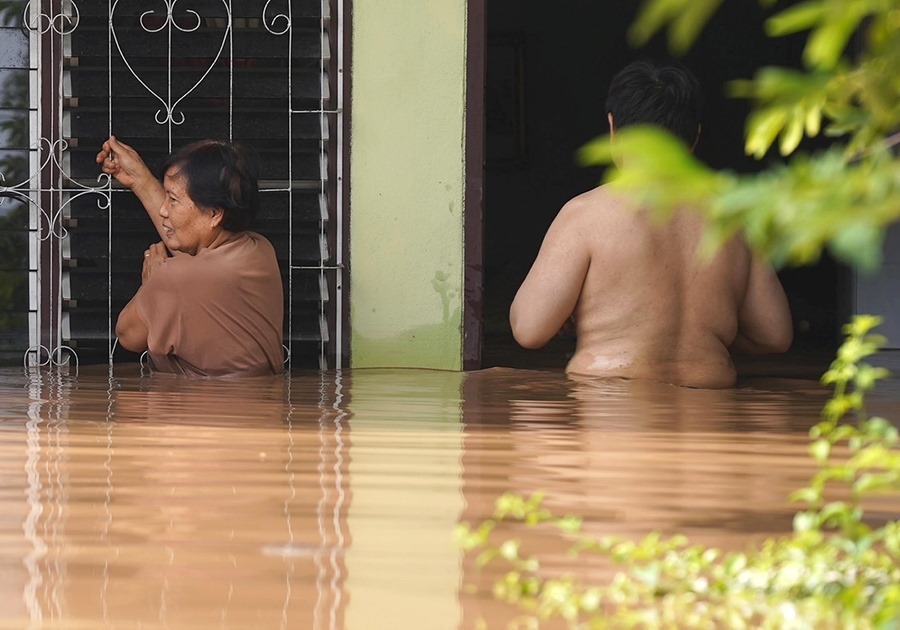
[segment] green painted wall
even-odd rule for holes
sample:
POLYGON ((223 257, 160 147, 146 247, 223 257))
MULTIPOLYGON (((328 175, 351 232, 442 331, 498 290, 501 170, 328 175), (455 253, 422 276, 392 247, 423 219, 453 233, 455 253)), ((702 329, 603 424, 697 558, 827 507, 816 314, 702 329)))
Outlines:
POLYGON ((351 287, 350 291, 351 361, 353 367, 419 367, 458 370, 462 368, 463 216, 465 158, 466 0, 356 0, 353 4, 350 232, 351 287))

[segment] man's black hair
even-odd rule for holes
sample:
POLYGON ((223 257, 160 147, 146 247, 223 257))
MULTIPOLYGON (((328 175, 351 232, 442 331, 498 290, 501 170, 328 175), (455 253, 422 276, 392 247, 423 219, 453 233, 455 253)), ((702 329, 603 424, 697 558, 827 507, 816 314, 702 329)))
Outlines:
POLYGON ((699 130, 701 114, 701 94, 698 80, 686 67, 676 61, 658 65, 646 59, 629 64, 616 75, 611 82, 606 103, 607 112, 612 113, 615 130, 634 124, 655 124, 663 127, 683 140, 692 147, 696 141, 699 130))

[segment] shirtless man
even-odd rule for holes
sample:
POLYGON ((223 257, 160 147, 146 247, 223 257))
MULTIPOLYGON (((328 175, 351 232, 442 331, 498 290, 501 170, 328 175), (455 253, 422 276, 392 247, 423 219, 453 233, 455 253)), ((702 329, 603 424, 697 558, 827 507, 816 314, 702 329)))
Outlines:
MULTIPOLYGON (((699 260, 697 252, 705 224, 700 216, 684 209, 673 214, 669 223, 659 223, 644 209, 638 208, 605 184, 570 200, 560 211, 547 232, 539 253, 510 308, 510 323, 517 342, 525 348, 541 348, 558 333, 570 317, 574 319, 577 338, 576 350, 565 371, 579 374, 656 380, 691 387, 721 388, 734 386, 737 377, 730 351, 757 354, 785 352, 793 338, 791 315, 783 288, 771 267, 751 254, 743 240, 736 237, 722 247, 710 263, 699 260)), ((657 67, 647 62, 634 62, 613 78, 607 101, 610 134, 633 122, 661 125, 693 147, 699 136, 699 88, 696 78, 682 66, 657 67)))

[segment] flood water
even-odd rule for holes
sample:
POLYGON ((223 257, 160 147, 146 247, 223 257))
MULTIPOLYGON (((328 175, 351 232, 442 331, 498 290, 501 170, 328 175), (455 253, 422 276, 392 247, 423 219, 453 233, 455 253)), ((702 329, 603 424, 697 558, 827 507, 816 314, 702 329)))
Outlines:
MULTIPOLYGON (((804 485, 813 469, 806 453, 808 431, 829 393, 810 378, 749 378, 727 391, 692 390, 651 383, 568 378, 559 372, 497 368, 467 373, 388 369, 299 373, 279 378, 201 380, 142 373, 137 365, 32 371, 9 369, 0 372, 0 628, 193 628, 410 629, 474 628, 481 617, 502 628, 515 612, 464 586, 485 581, 452 540, 455 525, 487 518, 501 493, 543 491, 553 512, 583 514, 587 533, 638 536, 654 531, 687 533, 695 541, 731 548, 789 531, 796 506, 786 501, 789 492, 804 485)), ((892 419, 900 418, 900 390, 896 377, 877 390, 872 407, 892 419)), ((515 531, 539 549, 555 548, 546 531, 515 531)), ((575 562, 552 552, 545 565, 581 569, 575 562)))

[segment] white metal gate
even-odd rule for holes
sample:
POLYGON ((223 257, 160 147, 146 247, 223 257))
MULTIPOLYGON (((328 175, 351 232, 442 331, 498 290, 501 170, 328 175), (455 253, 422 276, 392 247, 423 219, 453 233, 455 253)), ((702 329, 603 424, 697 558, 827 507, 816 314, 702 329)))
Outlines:
POLYGON ((343 1, 329 0, 46 0, 39 2, 10 2, 0 10, 2 34, 7 44, 0 43, 0 165, 0 250, 8 240, 18 262, 0 269, 0 355, 34 365, 137 360, 115 344, 115 317, 140 284, 140 255, 155 235, 135 197, 100 173, 93 156, 109 133, 136 147, 151 166, 180 144, 207 137, 235 139, 255 147, 262 159, 262 209, 254 228, 273 241, 281 265, 286 293, 285 343, 292 368, 341 368, 343 348, 343 92, 343 1))

